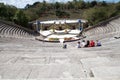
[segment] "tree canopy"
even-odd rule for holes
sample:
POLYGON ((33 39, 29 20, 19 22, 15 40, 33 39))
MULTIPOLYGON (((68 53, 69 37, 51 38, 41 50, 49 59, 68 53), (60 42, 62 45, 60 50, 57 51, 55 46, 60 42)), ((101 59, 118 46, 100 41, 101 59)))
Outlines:
POLYGON ((27 27, 28 19, 27 17, 22 10, 18 10, 18 12, 17 10, 14 16, 14 18, 13 18, 15 23, 25 27, 27 27))

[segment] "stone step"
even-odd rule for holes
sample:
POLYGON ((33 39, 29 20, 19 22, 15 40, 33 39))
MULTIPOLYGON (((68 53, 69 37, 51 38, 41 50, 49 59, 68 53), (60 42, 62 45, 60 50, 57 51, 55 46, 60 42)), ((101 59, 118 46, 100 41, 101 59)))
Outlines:
MULTIPOLYGON (((120 67, 120 64, 117 63, 120 63, 119 59, 115 60, 111 59, 113 58, 100 57, 96 57, 94 58, 90 58, 82 59, 80 60, 83 66, 86 71, 88 76, 95 77, 93 72, 91 71, 95 68, 97 68, 99 71, 99 67, 116 67, 114 66, 118 67, 116 66, 120 67), (113 61, 112 62, 112 60, 113 60, 113 61)), ((98 77, 97 75, 96 77, 98 77)), ((104 70, 104 69, 103 68, 103 70, 104 70)))
POLYGON ((48 64, 34 65, 30 64, 32 65, 25 65, 27 64, 23 65, 19 64, 20 65, 13 64, 15 65, 8 65, 0 66, 1 67, 0 70, 1 79, 37 79, 46 78, 48 79, 57 78, 55 79, 59 78, 57 79, 61 78, 59 79, 64 78, 62 79, 67 78, 73 79, 76 78, 85 78, 85 75, 83 69, 82 71, 82 67, 80 67, 81 65, 76 64, 72 64, 66 63, 65 65, 61 64, 48 64))
POLYGON ((105 67, 95 67, 91 69, 93 74, 94 74, 95 79, 96 77, 107 78, 113 78, 111 79, 116 78, 120 78, 120 66, 108 67, 109 66, 105 67))

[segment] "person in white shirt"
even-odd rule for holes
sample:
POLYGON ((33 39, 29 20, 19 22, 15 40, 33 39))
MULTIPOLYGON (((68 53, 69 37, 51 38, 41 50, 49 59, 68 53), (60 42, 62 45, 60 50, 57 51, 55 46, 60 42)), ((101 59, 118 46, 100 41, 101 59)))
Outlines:
POLYGON ((82 49, 84 46, 85 48, 86 42, 85 44, 85 40, 83 40, 80 45, 82 49))
POLYGON ((77 48, 81 48, 80 43, 80 41, 78 41, 77 46, 77 48))
POLYGON ((96 46, 102 46, 100 41, 98 40, 96 40, 96 46))

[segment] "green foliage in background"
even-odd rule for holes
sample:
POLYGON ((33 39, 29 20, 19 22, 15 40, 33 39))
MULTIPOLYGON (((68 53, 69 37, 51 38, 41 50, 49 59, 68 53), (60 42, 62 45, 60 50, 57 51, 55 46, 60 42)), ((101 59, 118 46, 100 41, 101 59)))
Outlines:
POLYGON ((14 16, 14 22, 19 25, 26 27, 27 27, 28 19, 27 17, 22 10, 18 10, 18 12, 17 10, 14 16))
POLYGON ((56 19, 60 18, 67 19, 69 18, 74 19, 87 19, 89 21, 90 25, 94 25, 102 21, 118 15, 120 15, 120 3, 108 3, 104 1, 100 2, 95 1, 95 0, 90 2, 86 2, 83 0, 77 0, 69 1, 66 3, 54 2, 56 3, 48 3, 44 0, 43 2, 36 2, 31 5, 29 4, 26 5, 25 8, 21 9, 19 9, 11 5, 5 5, 2 3, 0 3, 0 19, 11 21, 13 21, 17 24, 21 25, 25 27, 27 27, 27 23, 30 21, 36 21, 36 19, 44 20, 47 19, 56 19))
POLYGON ((14 16, 17 9, 16 7, 8 5, 4 5, 3 3, 0 3, 0 19, 11 21, 12 21, 14 16))

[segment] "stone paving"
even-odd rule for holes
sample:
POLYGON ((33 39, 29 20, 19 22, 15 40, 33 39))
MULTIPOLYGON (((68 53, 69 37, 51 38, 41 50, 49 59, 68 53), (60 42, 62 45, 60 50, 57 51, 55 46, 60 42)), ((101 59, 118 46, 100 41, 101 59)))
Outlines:
POLYGON ((84 48, 76 48, 77 42, 71 42, 67 43, 68 47, 67 49, 63 49, 62 46, 62 44, 58 43, 54 43, 42 42, 33 40, 25 39, 24 39, 4 38, 0 38, 0 80, 4 79, 17 80, 32 80, 30 79, 37 80, 119 80, 120 78, 120 50, 119 52, 120 43, 119 39, 111 39, 111 41, 108 39, 101 41, 103 45, 102 47, 84 48))

